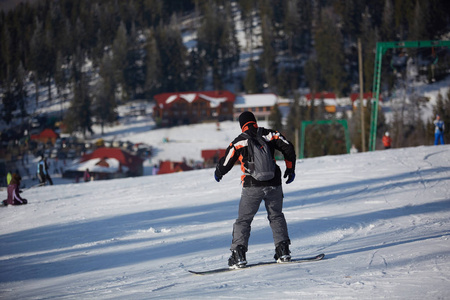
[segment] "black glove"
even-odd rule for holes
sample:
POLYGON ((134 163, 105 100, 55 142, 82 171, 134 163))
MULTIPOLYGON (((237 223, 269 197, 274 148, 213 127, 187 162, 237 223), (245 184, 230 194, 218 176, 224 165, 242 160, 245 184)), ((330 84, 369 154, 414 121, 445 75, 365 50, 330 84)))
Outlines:
POLYGON ((286 184, 289 184, 293 182, 295 178, 295 172, 293 168, 287 168, 284 174, 284 178, 285 178, 289 177, 288 178, 286 182, 286 184))
POLYGON ((216 167, 216 169, 214 175, 215 180, 218 182, 220 182, 220 180, 221 180, 223 176, 222 175, 216 167))

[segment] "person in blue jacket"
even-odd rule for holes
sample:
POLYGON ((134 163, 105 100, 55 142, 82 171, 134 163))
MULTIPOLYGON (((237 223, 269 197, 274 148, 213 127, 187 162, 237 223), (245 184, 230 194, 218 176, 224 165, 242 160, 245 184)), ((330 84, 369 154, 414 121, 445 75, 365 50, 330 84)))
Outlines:
POLYGON ((47 181, 51 184, 49 185, 53 185, 53 183, 48 171, 48 166, 46 160, 47 159, 43 156, 41 156, 41 160, 38 162, 37 169, 37 175, 41 184, 45 184, 47 181))
POLYGON ((444 145, 444 139, 443 134, 444 136, 445 125, 443 121, 441 120, 439 115, 437 115, 436 118, 433 123, 434 123, 435 127, 435 140, 434 145, 438 145, 440 141, 440 144, 444 145))

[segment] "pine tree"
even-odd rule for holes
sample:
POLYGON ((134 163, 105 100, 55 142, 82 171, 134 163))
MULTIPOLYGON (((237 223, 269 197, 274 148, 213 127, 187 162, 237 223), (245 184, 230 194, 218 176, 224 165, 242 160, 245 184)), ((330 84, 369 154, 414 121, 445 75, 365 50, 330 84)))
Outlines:
POLYGON ((146 57, 146 76, 145 89, 146 93, 150 96, 158 93, 162 84, 161 82, 162 78, 162 64, 156 39, 153 30, 150 30, 147 36, 146 57))
POLYGON ((128 67, 127 61, 128 45, 127 33, 125 25, 122 21, 117 31, 116 36, 113 42, 112 49, 113 56, 112 63, 114 67, 113 72, 114 70, 114 79, 118 87, 120 86, 122 92, 121 96, 123 100, 127 98, 125 87, 126 86, 125 77, 124 73, 126 68, 128 67))
POLYGON ((375 58, 374 53, 376 50, 376 43, 378 39, 377 31, 372 24, 372 18, 369 11, 366 6, 365 12, 362 16, 361 33, 361 39, 363 58, 363 79, 364 91, 368 92, 373 90, 372 83, 373 85, 373 80, 374 62, 375 58))
POLYGON ((233 16, 231 5, 228 1, 225 7, 226 14, 226 18, 225 29, 226 27, 225 36, 225 41, 222 42, 223 46, 221 46, 225 49, 224 54, 223 67, 223 72, 231 82, 232 76, 233 70, 239 66, 240 54, 240 47, 239 42, 237 36, 237 32, 233 16))
POLYGON ((239 61, 239 45, 236 36, 236 32, 229 5, 223 10, 215 5, 213 5, 206 10, 203 22, 199 29, 197 34, 198 42, 198 50, 202 55, 210 68, 211 67, 213 84, 214 89, 222 89, 224 84, 223 80, 227 78, 231 72, 237 65, 239 61), (218 15, 223 15, 223 18, 217 18, 218 15))
POLYGON ((283 131, 286 137, 294 143, 295 145, 296 152, 298 152, 299 146, 298 142, 301 125, 302 121, 308 120, 307 119, 305 106, 300 104, 300 96, 295 93, 293 102, 291 102, 288 115, 287 117, 286 124, 283 128, 283 131))
POLYGON ((252 59, 253 53, 253 41, 254 27, 253 23, 254 21, 253 12, 254 12, 257 5, 257 1, 255 0, 238 0, 238 4, 240 8, 241 15, 241 19, 243 20, 244 25, 244 29, 246 37, 246 48, 250 53, 252 59))
POLYGON ((9 84, 4 90, 2 98, 2 105, 3 105, 1 113, 1 117, 6 124, 10 124, 13 119, 13 112, 16 110, 17 106, 15 99, 14 92, 9 84))
POLYGON ((187 52, 182 40, 180 31, 174 19, 170 26, 160 26, 155 30, 156 47, 157 45, 161 64, 161 89, 164 91, 185 91, 187 78, 186 79, 187 52))
POLYGON ((5 23, 0 28, 0 42, 1 40, 0 47, 0 82, 2 82, 9 76, 9 72, 11 61, 10 62, 11 53, 10 48, 11 50, 11 40, 9 32, 5 23))
POLYGON ((93 112, 99 122, 101 126, 101 130, 102 136, 104 133, 104 126, 107 125, 112 124, 116 121, 117 117, 117 106, 115 97, 116 97, 115 93, 116 87, 115 79, 113 75, 113 64, 109 54, 105 53, 104 57, 102 60, 99 73, 101 77, 97 84, 93 106, 94 106, 93 112))
POLYGON ((244 86, 246 93, 251 94, 259 93, 262 92, 261 79, 253 61, 250 61, 250 62, 246 75, 244 82, 244 86))
POLYGON ((61 105, 61 112, 62 114, 63 101, 64 103, 67 99, 67 93, 63 91, 65 90, 69 82, 69 78, 68 69, 66 65, 65 66, 65 61, 62 55, 61 51, 58 51, 56 59, 55 66, 54 79, 57 90, 58 95, 61 97, 62 94, 63 98, 64 99, 60 99, 61 105))
POLYGON ((26 109, 27 95, 25 83, 26 81, 26 71, 23 66, 22 62, 20 62, 16 72, 15 73, 15 77, 14 84, 15 82, 14 90, 15 102, 17 103, 22 121, 28 114, 26 109))
POLYGON ((39 98, 39 82, 45 78, 45 71, 46 67, 45 62, 45 50, 45 34, 42 23, 36 18, 36 24, 34 32, 30 42, 30 51, 31 55, 30 60, 30 66, 33 71, 34 75, 35 93, 35 100, 37 105, 39 98))
POLYGON ((83 133, 85 139, 88 133, 93 133, 92 126, 93 125, 92 118, 92 113, 91 98, 89 94, 89 89, 87 79, 84 74, 81 73, 81 77, 79 81, 74 82, 74 95, 71 104, 67 113, 66 114, 64 122, 67 127, 67 130, 71 133, 75 131, 79 131, 83 133))
POLYGON ((394 11, 393 7, 392 0, 385 0, 384 8, 382 16, 381 33, 381 41, 393 41, 395 37, 395 28, 394 11))
POLYGON ((141 63, 145 60, 144 50, 142 52, 143 43, 140 39, 137 32, 136 27, 133 21, 130 32, 128 36, 128 45, 129 45, 126 57, 126 66, 124 70, 124 76, 125 88, 130 99, 135 99, 140 97, 143 93, 143 89, 145 85, 145 65, 141 63))
POLYGON ((274 130, 276 130, 280 132, 283 130, 282 118, 282 114, 277 103, 272 108, 269 117, 269 127, 274 130))
POLYGON ((44 48, 45 46, 44 54, 46 54, 42 57, 40 58, 44 60, 44 77, 46 81, 47 84, 48 100, 52 100, 51 92, 52 80, 52 79, 54 75, 56 59, 55 61, 56 54, 54 46, 53 48, 53 43, 52 34, 51 30, 47 30, 45 33, 45 43, 44 48))
POLYGON ((423 40, 428 38, 428 35, 426 31, 426 25, 428 22, 428 2, 424 0, 423 4, 416 0, 415 4, 414 13, 411 20, 409 18, 409 35, 408 33, 409 40, 423 40))
POLYGON ((298 0, 298 6, 300 9, 300 22, 298 30, 300 31, 300 36, 297 42, 303 53, 309 54, 311 53, 312 43, 313 33, 312 35, 313 11, 313 5, 312 1, 306 0, 298 0))
POLYGON ((89 87, 89 78, 82 70, 85 59, 85 53, 78 47, 73 58, 72 65, 73 97, 71 101, 70 106, 65 116, 64 121, 68 132, 80 131, 86 139, 87 132, 93 134, 92 125, 93 125, 92 118, 92 103, 89 87))
POLYGON ((284 31, 286 36, 287 42, 288 52, 291 57, 295 57, 298 52, 299 48, 296 41, 300 40, 300 37, 302 32, 299 28, 301 19, 300 18, 300 14, 298 10, 298 6, 297 0, 288 0, 287 5, 286 14, 284 20, 284 31))
POLYGON ((11 75, 15 76, 9 78, 6 81, 2 98, 2 103, 3 105, 1 113, 1 117, 7 125, 14 119, 13 112, 19 109, 20 115, 22 119, 27 115, 26 106, 26 99, 27 95, 25 87, 25 77, 26 73, 21 62, 16 70, 11 75))
POLYGON ((265 14, 262 17, 262 22, 261 26, 262 30, 262 35, 263 51, 260 58, 262 67, 264 71, 265 79, 266 84, 269 91, 275 91, 276 85, 276 73, 277 71, 276 54, 275 50, 273 46, 274 40, 274 34, 272 26, 269 18, 265 14))
POLYGON ((361 13, 364 9, 364 2, 356 0, 346 0, 344 1, 337 1, 334 5, 335 10, 336 8, 337 13, 341 15, 342 21, 342 29, 343 33, 347 39, 353 39, 360 34, 360 26, 362 15, 361 13))
POLYGON ((306 63, 304 69, 304 74, 307 85, 308 86, 310 90, 312 95, 314 95, 320 90, 321 90, 323 85, 321 81, 320 68, 318 61, 314 58, 310 58, 306 63))
POLYGON ((197 50, 192 50, 189 54, 189 63, 186 70, 187 72, 187 81, 188 79, 187 85, 190 89, 195 90, 203 90, 205 86, 205 76, 207 71, 207 67, 205 61, 197 50))
POLYGON ((347 80, 347 74, 345 68, 344 69, 345 61, 342 34, 335 25, 337 23, 335 15, 331 9, 327 9, 322 12, 321 20, 315 36, 317 59, 321 72, 320 72, 325 84, 325 89, 334 91, 337 95, 341 95, 346 88, 348 88, 346 80, 347 80))

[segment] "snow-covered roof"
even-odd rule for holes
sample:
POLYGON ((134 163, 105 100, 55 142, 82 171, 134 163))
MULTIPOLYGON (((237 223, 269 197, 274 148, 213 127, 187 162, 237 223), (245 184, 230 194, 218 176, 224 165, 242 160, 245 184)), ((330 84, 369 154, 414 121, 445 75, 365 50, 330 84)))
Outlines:
POLYGON ((270 93, 266 94, 249 94, 237 96, 234 105, 235 108, 260 107, 271 107, 275 105, 278 101, 278 99, 277 95, 270 93))
MULTIPOLYGON (((66 170, 75 171, 79 171, 84 172, 88 168, 90 172, 101 173, 117 173, 120 167, 120 163, 117 159, 113 158, 105 158, 103 159, 99 158, 95 158, 83 162, 72 165, 66 170), (102 160, 107 163, 99 164, 102 160)), ((122 165, 121 170, 123 172, 127 172, 128 168, 122 165)))
POLYGON ((200 92, 185 92, 165 93, 159 94, 154 96, 159 108, 163 109, 164 108, 170 106, 175 102, 180 99, 185 101, 189 103, 193 103, 197 100, 204 100, 210 102, 210 105, 212 108, 217 107, 222 103, 227 101, 231 102, 235 102, 235 95, 228 91, 204 91, 200 92))
MULTIPOLYGON (((325 106, 337 106, 336 96, 334 93, 322 92, 320 93, 316 93, 314 96, 314 105, 316 106, 320 105, 321 101, 323 101, 325 106)), ((312 97, 312 95, 310 94, 308 94, 305 96, 308 102, 311 101, 312 97)))

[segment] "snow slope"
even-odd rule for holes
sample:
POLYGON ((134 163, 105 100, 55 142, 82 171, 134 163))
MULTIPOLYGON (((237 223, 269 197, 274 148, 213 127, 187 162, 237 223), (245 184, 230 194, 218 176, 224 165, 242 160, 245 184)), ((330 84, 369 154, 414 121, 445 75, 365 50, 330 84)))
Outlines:
MULTIPOLYGON (((26 206, 0 208, 0 299, 241 299, 447 299, 450 291, 450 145, 401 149, 297 160, 297 179, 291 185, 284 185, 285 197, 284 209, 292 241, 291 249, 294 258, 325 252, 327 257, 323 261, 303 264, 277 265, 205 276, 197 276, 187 273, 188 269, 200 270, 225 266, 229 255, 232 225, 236 216, 241 187, 239 181, 240 171, 237 165, 219 184, 213 180, 213 168, 174 174, 32 188, 22 193, 31 202, 26 206)), ((263 205, 254 220, 247 259, 251 262, 272 260, 274 248, 263 205)), ((6 190, 1 190, 0 197, 6 198, 6 190)))

